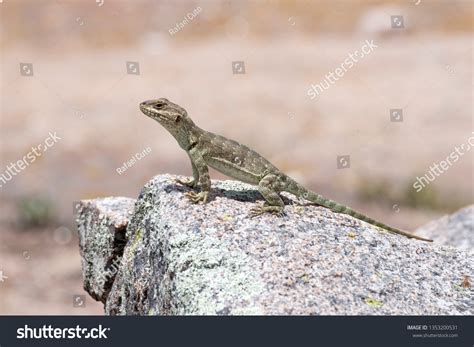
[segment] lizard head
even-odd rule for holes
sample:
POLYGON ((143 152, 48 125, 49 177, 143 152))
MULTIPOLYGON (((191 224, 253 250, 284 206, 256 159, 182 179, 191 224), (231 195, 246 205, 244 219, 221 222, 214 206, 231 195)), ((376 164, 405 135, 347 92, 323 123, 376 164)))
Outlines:
POLYGON ((171 102, 163 97, 159 99, 150 100, 140 103, 140 110, 147 116, 155 120, 159 123, 172 134, 183 148, 189 147, 190 138, 189 137, 191 131, 195 126, 190 117, 188 117, 186 110, 178 105, 171 102))
POLYGON ((153 119, 157 121, 164 126, 167 124, 171 124, 174 126, 180 125, 179 124, 183 118, 187 118, 187 114, 186 110, 164 98, 145 101, 140 104, 140 109, 144 114, 153 119))

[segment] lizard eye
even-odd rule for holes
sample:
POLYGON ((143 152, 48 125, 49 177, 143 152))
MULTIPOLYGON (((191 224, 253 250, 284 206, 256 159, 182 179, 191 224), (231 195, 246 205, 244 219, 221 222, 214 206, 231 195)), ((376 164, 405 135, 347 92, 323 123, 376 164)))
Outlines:
POLYGON ((161 109, 166 105, 164 104, 158 103, 154 105, 154 108, 157 109, 161 109))

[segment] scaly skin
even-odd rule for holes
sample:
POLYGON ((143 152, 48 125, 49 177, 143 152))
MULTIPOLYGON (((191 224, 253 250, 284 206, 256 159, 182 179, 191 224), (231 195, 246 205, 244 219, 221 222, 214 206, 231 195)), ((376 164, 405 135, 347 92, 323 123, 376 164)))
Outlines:
POLYGON ((207 167, 211 167, 226 175, 243 182, 258 186, 258 190, 266 201, 264 205, 259 205, 251 208, 250 216, 256 216, 266 213, 282 215, 284 210, 284 203, 279 193, 285 191, 311 202, 328 208, 334 212, 346 214, 373 225, 407 237, 425 241, 432 241, 386 225, 349 208, 308 190, 280 171, 262 156, 249 148, 237 142, 204 130, 196 126, 183 108, 165 99, 159 99, 146 101, 140 104, 140 108, 143 113, 159 123, 174 136, 181 148, 186 151, 190 159, 193 173, 193 179, 189 181, 176 180, 181 184, 194 188, 201 187, 200 192, 190 192, 185 195, 194 203, 207 202, 211 187, 211 181, 207 167))

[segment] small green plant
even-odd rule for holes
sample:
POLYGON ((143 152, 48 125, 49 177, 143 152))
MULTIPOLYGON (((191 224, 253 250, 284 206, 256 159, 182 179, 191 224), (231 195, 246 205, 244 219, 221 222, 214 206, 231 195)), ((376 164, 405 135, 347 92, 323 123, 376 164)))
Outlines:
POLYGON ((369 297, 365 299, 365 303, 370 306, 376 308, 377 308, 381 307, 383 304, 383 302, 372 298, 370 297, 369 297))
POLYGON ((463 194, 441 194, 434 185, 425 186, 422 190, 418 192, 412 186, 411 182, 408 182, 401 196, 401 202, 409 207, 444 211, 454 211, 471 203, 469 193, 463 194))
POLYGON ((25 228, 33 228, 46 226, 52 222, 54 214, 53 209, 53 205, 49 199, 42 197, 24 197, 19 200, 17 205, 18 211, 19 216, 18 216, 20 225, 25 228))
POLYGON ((357 236, 357 234, 353 232, 349 232, 348 231, 347 236, 353 239, 357 236))
POLYGON ((427 186, 419 192, 416 191, 411 184, 407 186, 403 194, 403 203, 408 206, 416 208, 435 209, 440 208, 439 203, 438 196, 437 192, 433 186, 427 186))
POLYGON ((373 179, 369 180, 363 179, 358 183, 357 190, 357 195, 362 201, 371 202, 378 201, 376 202, 386 201, 391 202, 393 199, 393 193, 389 185, 386 181, 382 181, 373 179))
POLYGON ((382 203, 392 205, 399 205, 417 209, 435 210, 452 211, 462 207, 470 203, 466 199, 449 197, 444 196, 441 200, 438 190, 432 185, 425 186, 421 191, 417 192, 410 181, 400 186, 391 186, 387 181, 378 179, 370 178, 372 179, 364 179, 360 180, 357 186, 357 195, 361 201, 382 203))

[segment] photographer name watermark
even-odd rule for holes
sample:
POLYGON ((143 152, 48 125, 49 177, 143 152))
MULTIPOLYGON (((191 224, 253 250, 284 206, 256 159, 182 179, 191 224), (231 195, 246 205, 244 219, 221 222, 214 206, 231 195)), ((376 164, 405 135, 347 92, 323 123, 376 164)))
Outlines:
POLYGON ((116 172, 120 175, 135 165, 139 161, 147 156, 152 151, 150 147, 147 147, 147 148, 140 152, 135 153, 128 161, 124 162, 121 166, 116 169, 116 172))
POLYGON ((175 24, 175 27, 171 28, 168 30, 171 36, 172 36, 179 32, 180 31, 202 12, 202 8, 199 6, 187 13, 183 18, 183 20, 175 24))

